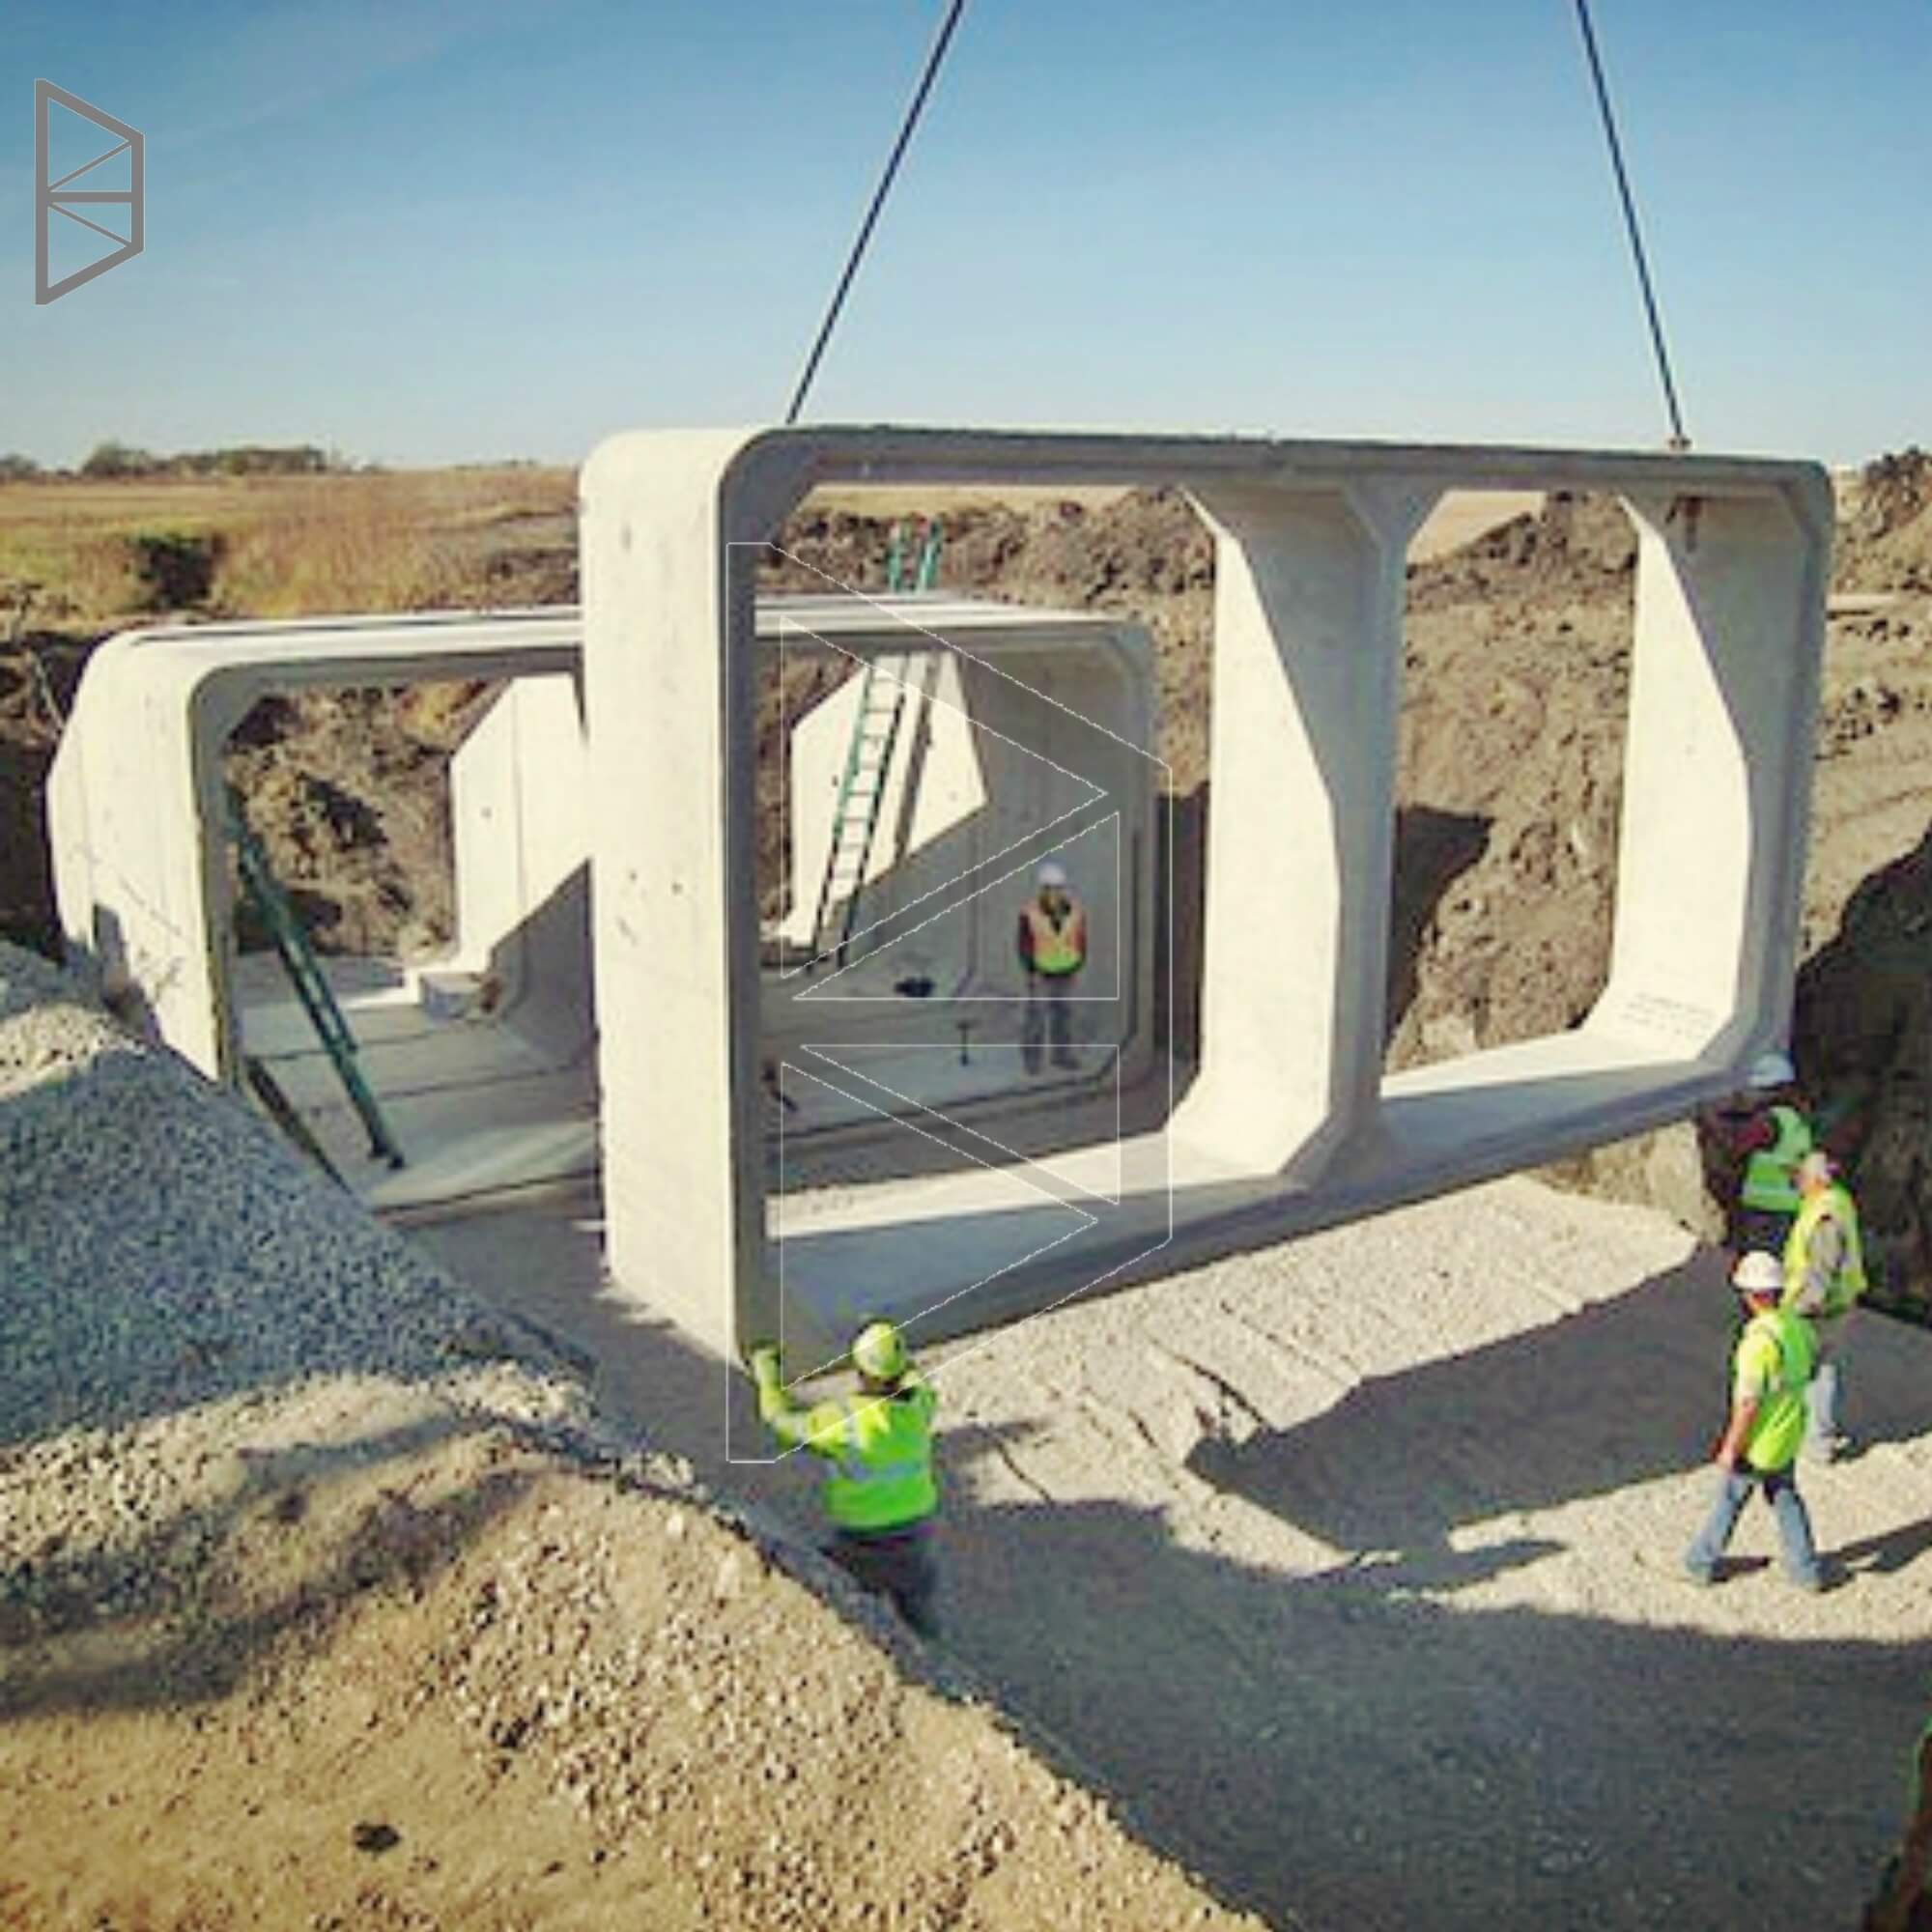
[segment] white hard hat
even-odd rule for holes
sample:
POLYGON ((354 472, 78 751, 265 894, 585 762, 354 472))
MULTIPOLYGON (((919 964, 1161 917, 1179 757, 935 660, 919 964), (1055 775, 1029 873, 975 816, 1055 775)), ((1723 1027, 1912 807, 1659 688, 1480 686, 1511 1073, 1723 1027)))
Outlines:
POLYGON ((1040 865, 1037 873, 1037 884, 1040 889, 1054 888, 1065 889, 1069 881, 1065 867, 1056 862, 1049 861, 1040 865))
POLYGON ((1743 1255, 1735 1265, 1731 1278, 1733 1286, 1742 1293, 1750 1294, 1776 1293, 1781 1292, 1784 1280, 1782 1266, 1776 1257, 1765 1250, 1753 1250, 1743 1255))
POLYGON ((1747 1087, 1752 1091, 1768 1091, 1793 1083, 1796 1077, 1794 1065, 1786 1054, 1774 1050, 1763 1054, 1753 1061, 1747 1074, 1747 1087))
POLYGON ((1838 1165, 1827 1150, 1814 1147, 1802 1157, 1795 1168, 1795 1179, 1801 1190, 1807 1186, 1825 1186, 1836 1179, 1839 1172, 1838 1165))

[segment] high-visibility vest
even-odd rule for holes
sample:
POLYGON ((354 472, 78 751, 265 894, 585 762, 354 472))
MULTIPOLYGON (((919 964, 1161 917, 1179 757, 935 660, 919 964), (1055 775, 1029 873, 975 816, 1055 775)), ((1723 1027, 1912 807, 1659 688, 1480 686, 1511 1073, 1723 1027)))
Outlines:
POLYGON ((1750 1152, 1742 1181, 1741 1202, 1746 1208, 1795 1215, 1803 1202, 1796 1181, 1796 1166, 1814 1146, 1812 1132, 1804 1117, 1795 1108, 1781 1105, 1773 1108, 1769 1116, 1777 1127, 1777 1137, 1772 1147, 1750 1152))
POLYGON ((1838 1226, 1842 1240, 1842 1256, 1819 1315, 1827 1319, 1847 1313, 1867 1287, 1857 1211, 1850 1193, 1836 1183, 1818 1191, 1803 1203, 1786 1240, 1783 1259, 1785 1283, 1781 1306, 1791 1308, 1803 1290, 1808 1266, 1810 1243, 1820 1222, 1828 1216, 1838 1226))
POLYGON ((893 1395, 861 1394, 845 1398, 837 1433, 820 1433, 810 1445, 829 1462, 821 1498, 830 1520, 839 1529, 875 1532, 908 1526, 933 1514, 938 1504, 937 1488, 931 1464, 932 1424, 937 1397, 923 1381, 910 1380, 893 1395))
POLYGON ((1770 1474, 1791 1466, 1804 1438, 1807 1417, 1804 1392, 1815 1365, 1815 1342, 1808 1323, 1785 1308, 1754 1314, 1738 1345, 1736 1359, 1741 1365, 1747 1351, 1761 1352, 1767 1346, 1776 1352, 1777 1368, 1768 1392, 1762 1396, 1744 1448, 1745 1457, 1754 1469, 1770 1474))
POLYGON ((1051 977, 1063 977, 1080 969, 1085 957, 1086 924, 1083 909, 1070 900, 1058 924, 1037 899, 1028 902, 1023 912, 1031 933, 1033 970, 1051 977))

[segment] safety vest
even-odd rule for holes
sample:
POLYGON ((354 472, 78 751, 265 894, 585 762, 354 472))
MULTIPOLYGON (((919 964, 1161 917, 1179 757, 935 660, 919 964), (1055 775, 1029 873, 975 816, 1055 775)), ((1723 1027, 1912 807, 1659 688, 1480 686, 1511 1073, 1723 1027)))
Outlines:
POLYGON ((1795 1215, 1803 1202, 1794 1177, 1797 1165, 1815 1144, 1808 1122, 1797 1109, 1780 1104, 1771 1110, 1770 1117, 1776 1126, 1778 1136, 1771 1148, 1753 1151, 1747 1159, 1741 1189, 1741 1204, 1749 1209, 1795 1215))
POLYGON ((835 1526, 848 1531, 874 1532, 908 1526, 933 1514, 939 1497, 931 1464, 932 1423, 937 1398, 923 1381, 910 1381, 895 1395, 862 1394, 845 1399, 837 1432, 817 1435, 810 1447, 829 1462, 823 1492, 823 1506, 835 1526))
POLYGON ((1742 1367, 1747 1351, 1761 1352, 1768 1345, 1777 1363, 1769 1390, 1759 1398, 1759 1406, 1744 1448, 1745 1457, 1754 1469, 1771 1474, 1790 1466, 1797 1457, 1806 1430, 1807 1418, 1804 1391, 1815 1367, 1815 1341, 1807 1322, 1782 1308, 1754 1314, 1737 1350, 1737 1362, 1742 1367))
POLYGON ((1846 1314, 1867 1287, 1857 1211, 1851 1196, 1843 1186, 1833 1184, 1818 1191, 1803 1203, 1786 1240, 1783 1258, 1785 1283, 1781 1306, 1791 1307, 1803 1290, 1808 1266, 1810 1243, 1820 1222, 1829 1216, 1840 1229, 1843 1252, 1819 1316, 1828 1319, 1846 1314))
POLYGON ((1058 924, 1037 899, 1028 902, 1023 913, 1031 934, 1033 970, 1051 977, 1063 977, 1078 970, 1085 961, 1085 912, 1070 900, 1058 924))

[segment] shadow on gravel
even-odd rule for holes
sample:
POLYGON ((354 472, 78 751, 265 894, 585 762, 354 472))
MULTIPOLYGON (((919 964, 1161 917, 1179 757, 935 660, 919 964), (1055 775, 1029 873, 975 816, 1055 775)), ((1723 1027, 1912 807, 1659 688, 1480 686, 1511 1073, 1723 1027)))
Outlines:
MULTIPOLYGON (((948 1646, 1068 1747, 1063 1769, 1100 1781, 1146 1842, 1202 1873, 1221 1895, 1283 1924, 1492 1932, 1498 1926, 1712 1927, 1760 1922, 1766 1871, 1776 1866, 1789 1923, 1854 1924, 1871 1874, 1898 1827, 1908 1761, 1925 1708, 1923 1643, 1819 1639, 1771 1642, 1517 1607, 1467 1611, 1415 1595, 1415 1570, 1364 1564, 1293 1579, 1175 1543, 1162 1514, 1109 1503, 956 1508, 946 1529, 948 1646), (1830 1792, 1828 1804, 1793 1805, 1795 1791, 1830 1792)), ((1748 1602, 1774 1632, 1792 1600, 1773 1571, 1756 1571, 1719 1586, 1719 1600, 1748 1602)), ((1686 1586, 1686 1617, 1710 1600, 1686 1586)))
MULTIPOLYGON (((1554 1553, 1548 1539, 1507 1535, 1507 1515, 1688 1469, 1719 1424, 1729 1297, 1709 1263, 1519 1339, 1362 1387, 1328 1419, 1197 1459, 1248 1502, 1275 1508, 1365 1553, 1316 1575, 1286 1576, 1178 1539, 1164 1510, 1055 1499, 1029 1469, 1048 1424, 987 1427, 956 1414, 939 1436, 948 1505, 938 1532, 944 1659, 956 1660, 1065 1774, 1104 1791, 1141 1840, 1202 1875, 1218 1894, 1284 1925, 1494 1932, 1498 1926, 1700 1927, 1760 1922, 1767 1870, 1778 1870, 1791 1924, 1854 1924, 1871 1873, 1898 1825, 1906 1761, 1924 1714, 1923 1645, 1832 1636, 1774 1641, 1616 1620, 1585 1597, 1573 1611, 1465 1608, 1434 1598, 1554 1553), (1484 1548, 1453 1548, 1451 1528, 1502 1515, 1504 1536, 1484 1548), (1487 1418, 1482 1455, 1459 1469, 1452 1439, 1478 1412, 1487 1418), (981 1502, 996 1463, 1032 1500, 981 1502), (1447 1464, 1450 1504, 1431 1510, 1417 1497, 1447 1464), (1685 1388, 1708 1377, 1709 1405, 1687 1415, 1685 1388), (1827 1803, 1792 1805, 1797 1790, 1831 1794, 1827 1803)), ((600 1400, 721 1489, 754 1495, 810 1536, 818 1520, 806 1461, 735 1467, 725 1452, 758 1453, 744 1379, 605 1293, 596 1264, 595 1201, 545 1227, 484 1220, 415 1231, 458 1273, 484 1249, 515 1261, 516 1304, 595 1354, 600 1400)), ((1789 1596, 1774 1569, 1746 1567, 1712 1595, 1684 1586, 1682 1622, 1743 1605, 1770 1638, 1795 1613, 1830 1634, 1859 1584, 1813 1605, 1789 1596)), ((1905 1563, 1932 1537, 1931 1521, 1841 1551, 1853 1571, 1905 1563)), ((1660 1509, 1658 1564, 1668 1573, 1699 1505, 1685 1484, 1660 1509)), ((1907 1375, 1868 1378, 1871 1400, 1904 1412, 1907 1375)), ((1771 1535, 1755 1511, 1739 1541, 1771 1535)))
MULTIPOLYGON (((1193 1474, 1340 1548, 1401 1551, 1407 1561, 1441 1559, 1454 1528, 1614 1492, 1692 1468, 1705 1460, 1724 1422, 1733 1301, 1717 1253, 1702 1252, 1684 1267, 1663 1271, 1626 1293, 1501 1341, 1358 1383, 1330 1408, 1291 1430, 1260 1433, 1241 1442, 1205 1438, 1186 1460, 1193 1474), (1686 1408, 1685 1389, 1702 1378, 1709 1392, 1701 1408, 1686 1408)), ((1847 1374, 1847 1405, 1856 1433, 1874 1442, 1920 1432, 1927 1416, 1923 1394, 1884 1367, 1884 1324, 1862 1321, 1847 1374)))
POLYGON ((220 1698, 236 1689, 291 1636, 318 1641, 369 1593, 402 1585, 418 1594, 493 1520, 513 1507, 533 1478, 526 1468, 489 1469, 465 1487, 422 1504, 411 1499, 406 1464, 473 1428, 453 1418, 405 1428, 351 1444, 298 1445, 252 1460, 242 1485, 217 1505, 181 1512, 131 1544, 79 1550, 0 1572, 0 1720, 59 1711, 152 1709, 220 1698), (358 1475, 380 1485, 375 1499, 342 1521, 327 1503, 331 1484, 358 1475), (265 1576, 297 1572, 263 1601, 265 1576), (313 1519, 326 1511, 331 1520, 319 1531, 313 1519))
POLYGON ((1855 1575, 1861 1573, 1885 1574, 1903 1570, 1932 1549, 1932 1518, 1926 1518, 1885 1533, 1840 1546, 1834 1553, 1841 1567, 1855 1575))

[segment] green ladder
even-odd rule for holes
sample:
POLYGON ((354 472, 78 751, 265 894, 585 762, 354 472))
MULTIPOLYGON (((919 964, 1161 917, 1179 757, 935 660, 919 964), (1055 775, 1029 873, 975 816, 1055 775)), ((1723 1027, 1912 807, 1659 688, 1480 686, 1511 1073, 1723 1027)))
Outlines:
POLYGON ((401 1168, 406 1162, 357 1065, 357 1045, 305 934, 269 863, 266 852, 249 826, 240 793, 231 785, 226 794, 230 832, 237 848, 240 873, 245 894, 268 929, 288 977, 349 1097, 369 1134, 371 1158, 386 1158, 391 1168, 401 1168))
MULTIPOLYGON (((867 659, 841 776, 812 929, 809 973, 829 956, 841 969, 854 933, 884 804, 886 783, 906 714, 912 655, 902 652, 888 659, 867 659), (836 924, 836 943, 829 937, 836 924)), ((928 522, 921 538, 911 589, 929 591, 936 578, 943 538, 938 519, 928 522)), ((908 526, 904 520, 894 526, 887 560, 887 590, 895 595, 907 588, 908 526)))

